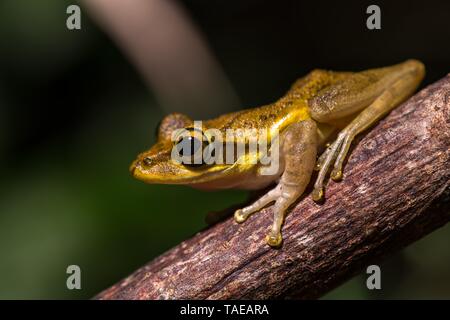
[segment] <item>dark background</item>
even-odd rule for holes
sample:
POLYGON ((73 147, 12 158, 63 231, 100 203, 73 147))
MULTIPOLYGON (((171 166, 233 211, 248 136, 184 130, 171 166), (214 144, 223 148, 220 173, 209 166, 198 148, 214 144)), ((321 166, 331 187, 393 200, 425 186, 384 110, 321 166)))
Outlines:
MULTIPOLYGON (((127 170, 135 155, 153 143, 155 124, 171 109, 162 107, 128 60, 85 10, 82 3, 82 31, 68 31, 65 26, 67 5, 76 2, 56 0, 1 0, 0 8, 0 298, 88 298, 125 276, 146 262, 204 227, 204 217, 207 212, 224 208, 245 199, 245 193, 238 191, 207 193, 176 186, 150 186, 132 179, 127 170), (66 290, 66 266, 78 264, 82 271, 82 291, 66 290)), ((226 111, 268 103, 282 95, 292 82, 312 69, 356 70, 393 64, 411 58, 419 59, 426 65, 427 73, 423 86, 438 80, 450 71, 450 2, 437 0, 417 2, 405 1, 373 2, 369 1, 218 1, 197 0, 180 2, 204 38, 223 69, 241 102, 229 106, 226 111), (381 8, 382 30, 366 29, 366 7, 377 3, 381 8)), ((329 294, 326 298, 450 298, 450 228, 446 226, 382 264, 383 291, 375 293, 365 290, 365 276, 359 276, 329 294)), ((211 110, 214 116, 225 110, 211 110)))

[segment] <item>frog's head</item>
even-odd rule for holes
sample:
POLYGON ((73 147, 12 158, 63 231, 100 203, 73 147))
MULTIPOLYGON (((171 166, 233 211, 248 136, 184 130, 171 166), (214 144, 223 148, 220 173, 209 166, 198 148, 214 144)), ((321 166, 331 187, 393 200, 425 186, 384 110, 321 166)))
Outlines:
POLYGON ((231 186, 247 172, 252 169, 255 165, 247 165, 245 162, 228 164, 206 163, 203 159, 199 161, 180 161, 180 157, 174 155, 181 155, 185 159, 191 157, 199 151, 202 152, 210 143, 209 138, 204 132, 206 128, 201 129, 194 127, 194 121, 187 116, 179 113, 174 113, 165 117, 161 122, 157 131, 157 142, 147 151, 140 154, 130 167, 130 171, 134 177, 147 183, 156 184, 175 184, 188 185, 199 188, 226 188, 231 186))

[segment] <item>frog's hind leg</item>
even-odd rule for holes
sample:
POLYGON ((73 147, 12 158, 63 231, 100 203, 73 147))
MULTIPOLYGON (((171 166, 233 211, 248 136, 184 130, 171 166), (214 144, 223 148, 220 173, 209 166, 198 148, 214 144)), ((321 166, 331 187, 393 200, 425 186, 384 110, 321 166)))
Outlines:
MULTIPOLYGON (((424 67, 420 62, 412 60, 393 67, 374 70, 369 76, 373 77, 380 76, 375 85, 378 89, 382 88, 381 92, 375 96, 371 103, 356 116, 339 134, 335 140, 319 159, 316 169, 320 170, 314 186, 314 190, 312 196, 314 201, 319 201, 323 196, 323 186, 324 180, 332 164, 335 164, 331 174, 332 180, 340 180, 342 176, 342 166, 354 137, 373 124, 412 94, 422 79, 424 74, 424 67)), ((370 93, 359 95, 360 101, 357 101, 358 96, 354 95, 353 101, 348 100, 346 105, 350 105, 355 109, 361 108, 366 100, 360 98, 377 92, 372 85, 370 93)), ((344 116, 349 114, 344 110, 334 110, 329 105, 327 114, 319 114, 319 118, 326 121, 328 117, 333 119, 337 119, 340 111, 344 116)), ((314 110, 314 102, 312 106, 314 110)))
POLYGON ((272 227, 266 238, 268 244, 275 247, 280 245, 282 241, 281 229, 287 209, 292 204, 301 196, 309 182, 315 163, 317 148, 317 128, 315 122, 311 120, 306 120, 301 122, 290 125, 283 134, 281 138, 281 152, 283 153, 285 166, 283 174, 277 186, 250 206, 240 209, 235 212, 235 220, 240 223, 244 221, 252 214, 260 210, 270 203, 275 201, 273 206, 274 218, 272 227))

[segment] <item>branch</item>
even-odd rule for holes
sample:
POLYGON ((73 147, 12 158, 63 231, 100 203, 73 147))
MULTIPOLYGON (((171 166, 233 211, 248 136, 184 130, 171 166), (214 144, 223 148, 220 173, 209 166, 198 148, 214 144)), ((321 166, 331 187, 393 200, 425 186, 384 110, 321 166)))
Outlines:
POLYGON ((158 257, 122 281, 99 294, 97 299, 255 299, 278 298, 317 298, 343 282, 367 266, 419 239, 450 220, 450 74, 420 92, 394 111, 367 134, 354 148, 345 167, 345 176, 341 183, 329 182, 325 204, 317 205, 308 196, 303 198, 287 217, 283 230, 284 243, 281 249, 276 250, 267 246, 264 239, 272 223, 272 213, 270 207, 254 215, 241 225, 235 223, 231 217, 199 233, 158 257))

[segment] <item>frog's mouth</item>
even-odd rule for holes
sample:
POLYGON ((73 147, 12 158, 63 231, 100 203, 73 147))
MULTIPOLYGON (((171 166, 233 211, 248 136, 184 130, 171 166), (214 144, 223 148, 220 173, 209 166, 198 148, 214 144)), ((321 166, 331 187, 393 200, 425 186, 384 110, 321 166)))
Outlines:
POLYGON ((225 164, 221 165, 215 164, 207 166, 203 166, 198 168, 188 168, 182 165, 169 162, 161 163, 153 165, 145 165, 141 160, 137 159, 130 167, 131 174, 137 179, 150 184, 169 184, 190 185, 208 182, 219 179, 225 176, 229 176, 229 171, 235 171, 237 164, 227 165, 225 164))

